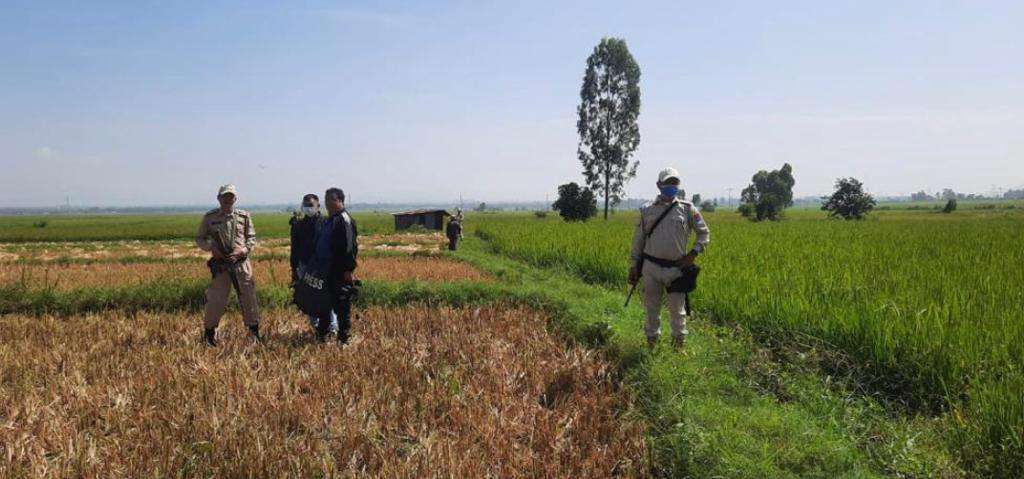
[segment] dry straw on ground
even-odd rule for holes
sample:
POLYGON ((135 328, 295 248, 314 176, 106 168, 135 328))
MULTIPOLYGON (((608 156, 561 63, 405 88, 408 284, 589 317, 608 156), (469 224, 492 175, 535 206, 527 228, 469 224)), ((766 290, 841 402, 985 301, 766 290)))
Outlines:
POLYGON ((311 343, 308 325, 297 313, 266 312, 267 346, 252 345, 244 336, 237 317, 226 318, 221 347, 212 350, 198 344, 198 316, 108 313, 71 319, 0 316, 0 477, 35 476, 74 477, 139 477, 160 476, 249 477, 369 475, 384 477, 597 477, 637 474, 645 449, 640 428, 615 414, 627 406, 627 398, 610 380, 609 366, 587 351, 562 344, 545 332, 545 317, 524 309, 432 310, 414 308, 365 310, 355 324, 356 341, 347 348, 311 343))
MULTIPOLYGON (((138 263, 122 264, 116 263, 0 265, 0 286, 24 281, 31 288, 42 288, 49 287, 60 290, 88 287, 123 285, 158 280, 190 278, 208 278, 210 273, 203 260, 198 259, 194 262, 138 263)), ((357 276, 369 280, 386 280, 393 281, 414 280, 444 282, 465 280, 470 281, 489 281, 489 276, 468 264, 442 258, 426 257, 397 257, 370 257, 360 259, 357 276)), ((254 261, 253 268, 258 285, 287 285, 290 281, 290 264, 285 260, 270 260, 266 261, 254 261)))
MULTIPOLYGON (((46 242, 26 243, 0 243, 0 262, 29 261, 55 262, 69 259, 107 261, 122 260, 126 258, 158 258, 171 259, 208 257, 209 253, 199 250, 191 240, 174 240, 152 241, 127 240, 123 241, 46 242)), ((360 236, 360 244, 364 250, 375 250, 396 251, 409 253, 422 252, 439 252, 446 241, 442 234, 436 233, 404 234, 370 235, 360 236)), ((285 255, 289 253, 289 238, 269 238, 258 240, 257 254, 264 255, 270 254, 285 255)))

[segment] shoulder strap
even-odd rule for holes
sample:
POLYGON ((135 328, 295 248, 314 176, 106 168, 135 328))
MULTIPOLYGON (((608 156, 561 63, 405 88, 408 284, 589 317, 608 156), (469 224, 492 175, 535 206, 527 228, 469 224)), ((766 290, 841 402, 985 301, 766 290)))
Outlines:
POLYGON ((650 237, 653 232, 662 221, 671 211, 678 203, 674 201, 668 205, 668 206, 658 217, 649 230, 645 232, 645 239, 650 237))

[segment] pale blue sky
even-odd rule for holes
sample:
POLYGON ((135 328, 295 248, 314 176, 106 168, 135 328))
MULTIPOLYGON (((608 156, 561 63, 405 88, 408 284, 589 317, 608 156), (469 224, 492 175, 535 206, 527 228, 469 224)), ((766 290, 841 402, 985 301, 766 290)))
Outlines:
POLYGON ((0 206, 54 205, 70 195, 73 203, 91 205, 201 204, 213 201, 217 184, 236 182, 242 203, 293 202, 303 193, 341 185, 358 202, 454 201, 461 195, 486 201, 543 200, 563 181, 581 181, 576 153, 575 109, 586 57, 603 35, 624 37, 642 69, 640 176, 628 186, 630 196, 652 196, 655 172, 669 164, 682 170, 686 190, 716 197, 743 188, 755 170, 793 163, 799 195, 824 193, 837 176, 858 176, 876 194, 898 194, 950 186, 972 193, 1024 184, 1024 2, 820 2, 430 2, 174 2, 3 2, 0 30, 0 206))

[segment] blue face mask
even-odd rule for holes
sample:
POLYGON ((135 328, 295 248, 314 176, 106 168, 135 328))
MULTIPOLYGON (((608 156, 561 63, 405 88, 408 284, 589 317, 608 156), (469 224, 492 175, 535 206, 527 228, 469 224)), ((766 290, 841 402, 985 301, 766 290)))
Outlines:
POLYGON ((660 189, 661 195, 668 198, 675 198, 678 194, 679 190, 678 186, 671 185, 661 186, 660 189))

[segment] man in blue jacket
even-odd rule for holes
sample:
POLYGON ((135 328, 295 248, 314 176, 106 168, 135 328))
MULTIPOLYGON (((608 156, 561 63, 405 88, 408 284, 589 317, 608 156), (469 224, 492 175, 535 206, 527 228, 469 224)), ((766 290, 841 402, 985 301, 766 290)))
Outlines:
MULTIPOLYGON (((320 223, 317 234, 314 254, 317 263, 329 265, 325 277, 326 286, 333 299, 333 310, 338 320, 337 340, 341 344, 347 344, 350 336, 351 322, 351 299, 356 284, 354 274, 357 265, 358 247, 356 222, 346 210, 344 203, 345 195, 341 189, 336 187, 327 189, 324 200, 329 215, 320 223)), ((318 340, 324 341, 329 333, 330 317, 320 317, 317 329, 318 340)))

